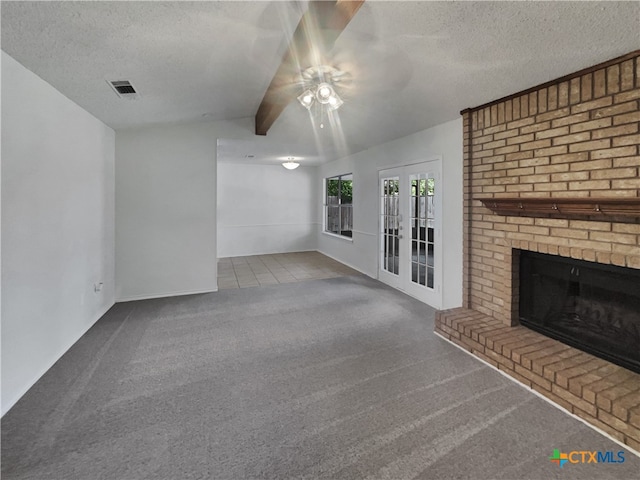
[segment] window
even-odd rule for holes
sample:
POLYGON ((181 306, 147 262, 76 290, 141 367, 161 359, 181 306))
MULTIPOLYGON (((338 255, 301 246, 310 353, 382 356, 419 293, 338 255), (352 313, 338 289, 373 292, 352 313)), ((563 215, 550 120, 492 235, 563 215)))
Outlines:
POLYGON ((343 175, 326 178, 325 193, 326 191, 325 206, 325 232, 352 238, 353 214, 353 206, 352 202, 353 194, 353 174, 345 174, 343 175))

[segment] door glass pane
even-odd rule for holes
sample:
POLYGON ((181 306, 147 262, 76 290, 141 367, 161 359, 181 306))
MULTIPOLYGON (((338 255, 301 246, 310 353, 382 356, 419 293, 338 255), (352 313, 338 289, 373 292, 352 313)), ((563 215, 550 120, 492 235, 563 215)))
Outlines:
POLYGON ((380 223, 381 227, 381 248, 383 257, 381 263, 383 270, 398 275, 399 273, 399 230, 400 222, 399 199, 399 177, 392 177, 381 180, 381 219, 380 223))
POLYGON ((434 235, 434 216, 433 199, 435 188, 435 180, 431 173, 420 173, 410 175, 410 182, 412 187, 411 208, 412 247, 411 258, 412 282, 433 289, 433 271, 434 265, 433 260, 435 248, 434 235))
POLYGON ((435 183, 435 179, 431 176, 427 178, 426 193, 426 208, 427 246, 427 279, 426 286, 429 288, 434 288, 434 265, 435 244, 434 235, 435 219, 434 196, 436 186, 435 183))
POLYGON ((422 232, 420 219, 421 215, 421 201, 422 197, 421 193, 422 187, 421 175, 410 175, 410 182, 412 189, 410 201, 411 206, 410 211, 410 217, 412 245, 411 258, 411 281, 420 285, 420 270, 421 242, 418 240, 424 240, 422 232))

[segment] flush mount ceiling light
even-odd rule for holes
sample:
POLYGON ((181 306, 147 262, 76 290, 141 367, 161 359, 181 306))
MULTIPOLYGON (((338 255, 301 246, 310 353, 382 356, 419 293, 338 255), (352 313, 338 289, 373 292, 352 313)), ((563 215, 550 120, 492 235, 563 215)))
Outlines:
POLYGON ((309 110, 316 105, 323 105, 330 111, 337 110, 344 102, 337 93, 334 87, 335 84, 340 82, 342 78, 347 74, 331 66, 322 65, 317 67, 310 67, 301 72, 299 76, 299 82, 304 86, 305 91, 297 98, 301 105, 309 110))
POLYGON ((299 163, 293 161, 294 159, 294 157, 290 157, 286 160, 288 161, 281 164, 285 168, 289 170, 293 170, 297 168, 299 165, 299 163))

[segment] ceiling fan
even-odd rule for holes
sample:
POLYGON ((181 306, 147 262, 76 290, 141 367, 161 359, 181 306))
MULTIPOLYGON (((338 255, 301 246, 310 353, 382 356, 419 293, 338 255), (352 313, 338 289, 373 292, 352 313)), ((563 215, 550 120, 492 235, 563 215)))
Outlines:
POLYGON ((281 63, 272 80, 256 113, 255 124, 255 134, 264 136, 288 104, 297 98, 304 107, 310 108, 314 105, 326 105, 330 109, 338 109, 343 101, 337 91, 339 86, 347 85, 351 77, 348 72, 333 65, 329 56, 339 36, 363 4, 365 0, 346 0, 324 1, 313 0, 309 2, 308 9, 303 15, 293 35, 281 63))

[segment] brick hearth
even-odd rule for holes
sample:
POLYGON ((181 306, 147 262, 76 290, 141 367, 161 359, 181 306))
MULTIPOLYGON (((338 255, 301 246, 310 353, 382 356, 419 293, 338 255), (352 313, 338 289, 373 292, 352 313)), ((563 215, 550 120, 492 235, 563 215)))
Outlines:
POLYGON ((578 416, 632 448, 640 453, 640 375, 583 352, 521 326, 508 326, 480 312, 461 308, 437 312, 436 318, 436 332, 572 413, 578 416))
POLYGON ((437 316, 436 331, 514 378, 635 449, 640 451, 640 375, 611 364, 518 325, 519 311, 519 251, 526 250, 636 269, 640 269, 640 218, 608 216, 597 210, 591 215, 494 213, 481 202, 496 198, 572 198, 639 199, 640 192, 640 50, 627 55, 511 96, 463 112, 464 150, 464 278, 463 309, 442 312, 437 316))

